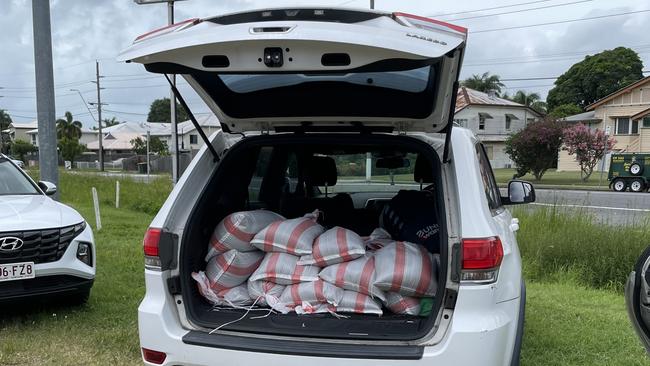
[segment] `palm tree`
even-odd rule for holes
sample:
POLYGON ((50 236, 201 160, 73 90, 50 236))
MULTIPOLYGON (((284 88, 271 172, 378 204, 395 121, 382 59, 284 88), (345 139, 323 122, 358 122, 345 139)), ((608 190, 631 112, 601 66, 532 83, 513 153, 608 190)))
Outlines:
POLYGON ((475 74, 470 77, 462 82, 462 85, 469 88, 483 92, 495 91, 498 95, 505 86, 500 80, 500 77, 497 75, 490 75, 489 72, 486 72, 481 75, 475 74))
POLYGON ((531 108, 540 113, 546 113, 546 109, 547 107, 545 102, 541 100, 540 94, 534 92, 528 93, 522 90, 518 90, 513 97, 509 99, 517 103, 525 105, 531 108))
POLYGON ((59 119, 56 121, 57 139, 67 138, 77 140, 81 137, 81 130, 82 126, 81 122, 73 120, 72 112, 66 111, 65 114, 65 119, 59 119))

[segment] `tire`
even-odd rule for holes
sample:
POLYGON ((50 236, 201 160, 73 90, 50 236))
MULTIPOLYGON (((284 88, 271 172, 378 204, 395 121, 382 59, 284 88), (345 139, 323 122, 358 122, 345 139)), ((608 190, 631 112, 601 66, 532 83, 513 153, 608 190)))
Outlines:
POLYGON ((630 191, 635 192, 644 192, 646 188, 646 186, 645 182, 641 179, 634 179, 629 183, 630 191))
POLYGON ((636 162, 635 162, 631 164, 628 170, 629 173, 635 176, 638 176, 642 174, 643 172, 643 166, 640 164, 636 162))
POLYGON ((627 187, 628 185, 626 181, 622 179, 617 179, 612 182, 612 189, 617 192, 623 192, 627 190, 627 187))

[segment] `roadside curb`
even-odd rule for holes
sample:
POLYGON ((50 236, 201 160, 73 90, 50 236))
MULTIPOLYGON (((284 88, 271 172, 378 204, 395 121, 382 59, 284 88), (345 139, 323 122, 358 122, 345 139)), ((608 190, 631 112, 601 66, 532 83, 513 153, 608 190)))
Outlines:
MULTIPOLYGON (((531 182, 536 189, 542 189, 565 190, 570 190, 593 191, 610 191, 609 186, 596 186, 574 185, 554 185, 536 184, 533 182, 531 182)), ((507 188, 507 183, 498 183, 499 188, 507 188)))

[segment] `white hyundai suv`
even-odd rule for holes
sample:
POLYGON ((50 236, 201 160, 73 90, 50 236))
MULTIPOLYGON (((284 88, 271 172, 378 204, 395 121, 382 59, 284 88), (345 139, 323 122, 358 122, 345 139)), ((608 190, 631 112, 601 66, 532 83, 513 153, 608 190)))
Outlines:
POLYGON ((17 300, 58 297, 68 303, 77 304, 85 302, 88 298, 95 278, 95 245, 91 228, 77 211, 48 197, 56 192, 56 186, 49 182, 43 181, 36 183, 7 157, 0 153, 0 303, 17 300))
MULTIPOLYGON (((185 21, 141 36, 119 56, 123 61, 141 63, 150 73, 181 74, 217 116, 223 128, 208 138, 197 128, 206 144, 198 153, 151 224, 144 238, 146 294, 139 308, 139 332, 143 358, 147 365, 332 365, 518 365, 523 330, 525 295, 520 255, 515 236, 519 224, 503 205, 535 201, 534 189, 528 182, 510 181, 507 197, 501 197, 483 145, 470 131, 453 125, 453 113, 467 29, 439 21, 407 14, 322 8, 270 9, 185 21), (235 211, 262 209, 275 211, 290 219, 320 209, 325 227, 343 226, 365 236, 394 218, 386 216, 386 207, 398 208, 397 198, 403 191, 434 196, 435 204, 413 202, 400 210, 412 219, 403 222, 405 230, 435 238, 426 248, 441 257, 434 269, 438 289, 429 312, 418 316, 350 314, 344 316, 248 313, 243 309, 213 307, 201 296, 190 274, 204 270, 209 238, 218 222, 235 211)), ((175 89, 179 102, 188 109, 182 95, 175 89)))

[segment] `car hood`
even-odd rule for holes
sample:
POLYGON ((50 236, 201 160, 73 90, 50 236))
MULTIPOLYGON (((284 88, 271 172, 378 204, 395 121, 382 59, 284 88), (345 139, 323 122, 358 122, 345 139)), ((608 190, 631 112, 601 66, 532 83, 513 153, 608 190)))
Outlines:
POLYGON ((48 197, 43 195, 9 195, 5 196, 0 196, 0 232, 15 231, 34 230, 60 227, 74 225, 84 221, 83 217, 75 210, 48 197))

